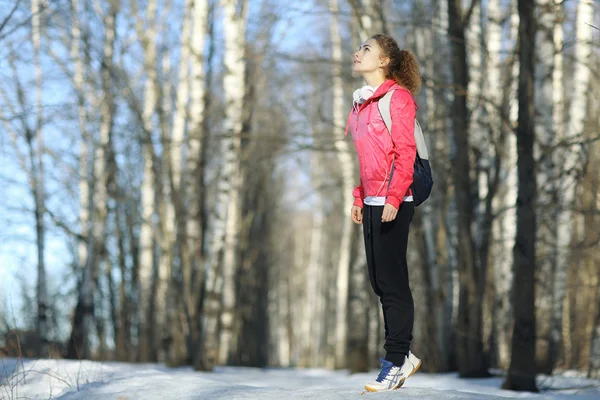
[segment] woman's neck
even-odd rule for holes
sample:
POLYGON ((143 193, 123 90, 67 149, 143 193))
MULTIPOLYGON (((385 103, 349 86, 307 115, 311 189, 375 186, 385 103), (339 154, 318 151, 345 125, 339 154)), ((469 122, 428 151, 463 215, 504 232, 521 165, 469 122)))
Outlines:
POLYGON ((380 73, 371 73, 369 74, 363 74, 363 78, 368 86, 374 87, 378 87, 379 86, 384 82, 386 81, 385 77, 380 73))

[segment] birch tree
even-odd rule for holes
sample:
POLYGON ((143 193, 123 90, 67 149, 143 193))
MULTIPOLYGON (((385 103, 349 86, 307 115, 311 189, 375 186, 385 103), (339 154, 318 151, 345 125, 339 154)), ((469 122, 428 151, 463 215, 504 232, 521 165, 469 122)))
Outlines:
MULTIPOLYGON (((186 205, 187 193, 194 189, 186 184, 182 185, 182 180, 187 178, 187 169, 183 168, 186 148, 184 141, 186 122, 189 118, 190 86, 191 43, 195 25, 192 21, 195 9, 193 0, 186 0, 184 4, 184 10, 181 32, 180 60, 178 67, 178 78, 176 89, 173 120, 169 147, 170 159, 168 164, 170 179, 171 200, 169 214, 173 214, 176 221, 176 236, 173 251, 177 250, 180 262, 180 271, 174 272, 172 286, 169 292, 169 307, 167 311, 173 328, 170 333, 173 340, 170 357, 170 361, 176 365, 182 363, 186 359, 186 355, 191 349, 186 346, 186 338, 190 339, 194 326, 194 317, 197 307, 193 304, 191 291, 192 261, 187 240, 187 226, 194 224, 188 214, 186 205), (176 284, 181 279, 181 285, 176 284), (180 278, 174 277, 180 274, 180 278)), ((198 32, 198 40, 203 40, 202 32, 198 32)))
POLYGON ((224 87, 226 110, 224 125, 225 134, 221 141, 221 156, 223 160, 217 185, 215 208, 211 214, 212 234, 209 250, 206 261, 205 288, 202 312, 202 342, 194 365, 196 369, 209 370, 217 363, 219 351, 219 338, 218 323, 222 305, 223 283, 223 272, 220 266, 220 254, 225 249, 227 215, 230 202, 235 197, 233 191, 240 189, 235 184, 235 175, 239 167, 243 113, 243 94, 245 71, 245 42, 247 7, 247 0, 222 0, 225 36, 224 61, 226 73, 224 77, 224 87))
MULTIPOLYGON (((185 232, 182 236, 187 242, 179 244, 184 247, 183 258, 184 305, 188 308, 185 313, 188 319, 189 333, 192 343, 198 339, 198 305, 203 275, 203 256, 205 192, 204 179, 205 174, 204 169, 206 149, 206 138, 208 134, 206 113, 210 92, 207 88, 206 75, 205 71, 211 60, 211 53, 205 60, 204 53, 205 41, 209 24, 213 24, 208 2, 204 0, 194 0, 193 5, 190 50, 190 110, 188 149, 188 156, 185 168, 187 181, 184 198, 186 210, 181 210, 182 217, 187 215, 184 226, 185 232)), ((210 45, 213 46, 214 39, 211 32, 210 45)), ((214 1, 210 5, 211 10, 216 6, 214 1)), ((193 353, 195 349, 191 348, 187 351, 193 353)))
MULTIPOLYGON (((514 243, 515 212, 514 207, 516 197, 514 185, 514 171, 515 165, 508 163, 504 163, 503 176, 508 169, 511 178, 505 182, 501 195, 494 199, 494 208, 496 212, 501 212, 500 217, 493 222, 493 234, 496 245, 492 250, 494 255, 494 278, 495 294, 493 307, 495 316, 494 329, 492 333, 497 341, 498 351, 498 362, 500 366, 508 367, 510 358, 510 331, 511 325, 510 296, 512 261, 511 253, 514 243)), ((510 144, 506 147, 505 142, 513 143, 510 137, 506 140, 507 132, 511 130, 506 121, 504 102, 501 53, 502 47, 502 16, 499 0, 490 0, 488 4, 488 18, 486 43, 487 47, 487 59, 486 70, 487 84, 484 89, 486 102, 485 107, 488 118, 490 134, 494 141, 496 162, 507 153, 516 152, 510 144)))
POLYGON ((382 0, 348 0, 353 10, 354 16, 358 26, 359 37, 361 41, 365 41, 370 37, 378 33, 388 34, 387 25, 384 16, 384 6, 382 0))
POLYGON ((79 126, 81 137, 79 164, 79 198, 80 212, 79 219, 82 233, 86 240, 78 243, 78 262, 82 275, 78 290, 78 302, 82 305, 76 308, 71 335, 68 356, 72 358, 89 357, 89 337, 93 326, 92 289, 92 264, 87 262, 89 254, 93 252, 93 237, 91 229, 93 214, 93 189, 89 168, 90 134, 88 130, 88 113, 86 109, 84 76, 85 78, 85 67, 80 48, 82 41, 80 23, 80 15, 79 2, 71 0, 72 30, 71 57, 74 69, 73 84, 77 97, 79 126))
MULTIPOLYGON (((183 342, 181 338, 182 326, 175 316, 175 307, 178 290, 174 289, 174 273, 173 268, 176 263, 176 219, 175 204, 177 196, 171 183, 171 177, 173 173, 171 143, 172 85, 169 79, 171 72, 171 61, 172 55, 170 47, 162 45, 160 53, 162 82, 156 82, 158 100, 156 105, 160 130, 160 140, 162 148, 161 157, 161 181, 165 183, 156 189, 161 191, 161 201, 158 207, 158 213, 161 224, 161 231, 159 242, 160 253, 157 272, 153 290, 154 312, 154 321, 152 328, 153 347, 157 354, 156 358, 158 362, 169 362, 175 364, 172 347, 183 342), (174 338, 180 339, 176 344, 174 338)), ((163 36, 168 32, 172 15, 171 2, 167 0, 162 9, 158 28, 163 36)), ((183 19, 183 32, 189 18, 186 7, 183 19)), ((182 33, 182 47, 186 46, 185 40, 185 33, 182 33)), ((186 64, 182 56, 181 64, 186 64)))
MULTIPOLYGON (((95 320, 94 309, 95 283, 98 279, 99 266, 103 261, 106 265, 107 277, 111 283, 111 267, 106 258, 106 226, 109 212, 108 199, 109 195, 115 198, 115 193, 109 193, 109 188, 114 188, 110 181, 115 175, 114 153, 111 140, 115 105, 112 84, 112 65, 115 42, 116 19, 118 11, 118 2, 111 1, 106 14, 100 7, 96 9, 103 21, 105 34, 102 52, 102 63, 100 68, 101 82, 101 96, 96 96, 92 90, 88 90, 84 81, 84 74, 90 63, 83 63, 80 47, 81 43, 80 11, 77 4, 71 3, 71 9, 73 18, 71 54, 74 65, 73 83, 78 97, 79 123, 82 135, 80 163, 81 179, 89 179, 88 183, 80 181, 81 225, 86 235, 87 245, 80 244, 80 260, 83 269, 78 291, 78 301, 75 312, 68 353, 71 358, 88 358, 92 355, 89 344, 95 320), (85 92, 92 100, 92 104, 98 103, 100 115, 99 137, 93 138, 92 143, 97 143, 93 148, 91 171, 88 177, 88 147, 91 138, 87 127, 89 118, 85 109, 85 92)), ((113 292, 110 290, 112 313, 116 314, 113 292)))
POLYGON ((154 152, 152 138, 152 134, 154 130, 153 119, 155 113, 157 101, 156 94, 157 74, 156 70, 157 58, 156 40, 157 36, 157 26, 156 22, 157 6, 156 0, 150 0, 146 9, 147 27, 143 28, 143 20, 138 16, 136 0, 131 0, 130 5, 137 19, 136 24, 136 31, 143 44, 144 56, 144 69, 146 76, 144 87, 144 98, 142 114, 143 144, 144 169, 141 193, 142 223, 140 236, 139 293, 139 361, 149 361, 153 358, 152 353, 152 341, 151 333, 153 317, 151 313, 153 298, 151 291, 153 275, 157 261, 154 256, 155 240, 153 218, 155 214, 154 196, 157 189, 154 184, 154 152))
MULTIPOLYGON (((345 140, 344 136, 339 134, 344 126, 344 120, 342 66, 342 49, 338 18, 339 9, 337 0, 330 0, 329 6, 332 17, 330 29, 332 48, 333 76, 333 118, 336 154, 342 175, 342 187, 345 206, 351 207, 353 200, 352 192, 353 188, 353 165, 349 143, 345 140)), ((347 309, 352 229, 351 219, 344 213, 347 217, 343 219, 339 255, 339 262, 337 268, 337 279, 336 286, 337 290, 336 315, 336 338, 335 352, 336 366, 341 367, 346 364, 347 318, 347 309)))
POLYGON ((45 6, 40 0, 33 0, 31 4, 32 16, 32 35, 36 89, 35 125, 34 129, 36 148, 33 147, 33 135, 27 131, 27 139, 30 157, 32 179, 31 180, 35 206, 35 217, 37 252, 37 316, 36 325, 38 337, 38 353, 44 357, 48 351, 48 323, 47 319, 48 299, 44 250, 45 252, 45 234, 46 229, 44 221, 45 213, 44 167, 43 160, 44 149, 43 126, 44 118, 42 106, 43 90, 43 83, 42 68, 40 60, 41 34, 41 20, 45 6))
MULTIPOLYGON (((574 229, 574 211, 578 178, 581 171, 581 157, 580 153, 586 112, 590 74, 590 63, 592 51, 593 28, 589 25, 593 21, 594 13, 593 0, 579 0, 577 7, 577 16, 575 26, 575 40, 573 82, 573 98, 570 103, 568 123, 564 131, 564 136, 558 138, 566 146, 559 154, 559 163, 557 163, 566 173, 561 182, 559 190, 561 194, 560 201, 560 209, 557 219, 557 235, 556 239, 557 253, 557 263, 554 278, 551 332, 551 355, 552 363, 556 364, 557 352, 562 341, 563 349, 562 355, 568 360, 569 354, 568 341, 563 341, 562 332, 565 320, 563 308, 566 298, 569 267, 572 263, 571 252, 574 229)), ((556 93, 557 107, 561 107, 560 94, 556 93)), ((560 38, 561 34, 555 31, 555 37, 560 38)))
POLYGON ((557 138, 563 136, 564 116, 559 108, 562 103, 562 45, 560 37, 563 29, 559 11, 563 3, 557 4, 552 0, 538 0, 539 24, 536 38, 539 51, 538 64, 536 70, 536 107, 539 111, 539 122, 536 126, 537 141, 535 151, 539 165, 538 182, 539 193, 538 208, 538 231, 536 239, 539 245, 536 249, 538 265, 537 274, 536 301, 538 336, 544 340, 538 340, 538 349, 536 356, 542 372, 550 374, 552 370, 551 354, 552 350, 550 335, 553 282, 553 271, 556 265, 556 239, 557 225, 555 200, 558 196, 557 187, 557 171, 555 166, 557 138))

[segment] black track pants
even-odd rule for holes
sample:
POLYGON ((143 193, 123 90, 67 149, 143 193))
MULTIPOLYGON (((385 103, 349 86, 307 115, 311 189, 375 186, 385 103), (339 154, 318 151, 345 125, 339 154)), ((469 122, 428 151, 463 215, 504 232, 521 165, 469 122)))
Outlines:
POLYGON ((383 310, 385 329, 385 346, 386 354, 385 359, 400 367, 404 363, 404 358, 409 352, 412 335, 414 316, 414 304, 412 295, 409 285, 409 277, 407 263, 407 249, 409 228, 414 212, 414 202, 401 202, 395 221, 381 223, 383 206, 364 206, 363 215, 363 227, 368 269, 371 284, 375 293, 379 296, 383 310))

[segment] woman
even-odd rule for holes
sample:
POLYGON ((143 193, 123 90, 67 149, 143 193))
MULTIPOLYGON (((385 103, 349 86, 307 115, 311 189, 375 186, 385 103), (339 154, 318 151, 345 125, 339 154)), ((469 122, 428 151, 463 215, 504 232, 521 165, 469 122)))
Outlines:
POLYGON ((355 91, 353 109, 348 120, 348 128, 351 132, 357 150, 360 166, 360 186, 354 189, 355 201, 351 211, 353 221, 363 226, 369 276, 373 289, 380 299, 383 310, 385 330, 385 357, 381 359, 381 371, 375 381, 366 385, 366 389, 371 392, 397 389, 420 367, 421 361, 410 352, 414 315, 414 304, 410 288, 406 255, 409 230, 414 211, 410 187, 412 182, 416 150, 414 127, 417 106, 413 96, 420 90, 421 83, 418 62, 410 52, 400 49, 393 38, 383 35, 375 35, 363 43, 353 56, 353 71, 363 77, 367 85, 355 91), (392 126, 389 132, 379 111, 377 102, 389 91, 393 91, 390 107, 392 126))

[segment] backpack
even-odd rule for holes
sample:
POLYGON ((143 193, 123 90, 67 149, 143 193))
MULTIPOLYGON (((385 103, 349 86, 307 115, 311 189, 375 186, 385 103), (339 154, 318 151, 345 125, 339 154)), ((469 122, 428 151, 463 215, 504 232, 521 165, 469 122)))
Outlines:
MULTIPOLYGON (((417 151, 414 167, 413 182, 410 187, 411 189, 415 206, 419 206, 430 196, 433 184, 432 171, 430 165, 428 152, 421 127, 416 118, 415 119, 414 135, 417 151)), ((390 109, 391 98, 394 91, 388 91, 378 102, 378 108, 391 137, 392 127, 392 123, 390 109)), ((392 169, 390 177, 390 184, 393 175, 394 165, 392 165, 392 169)))

